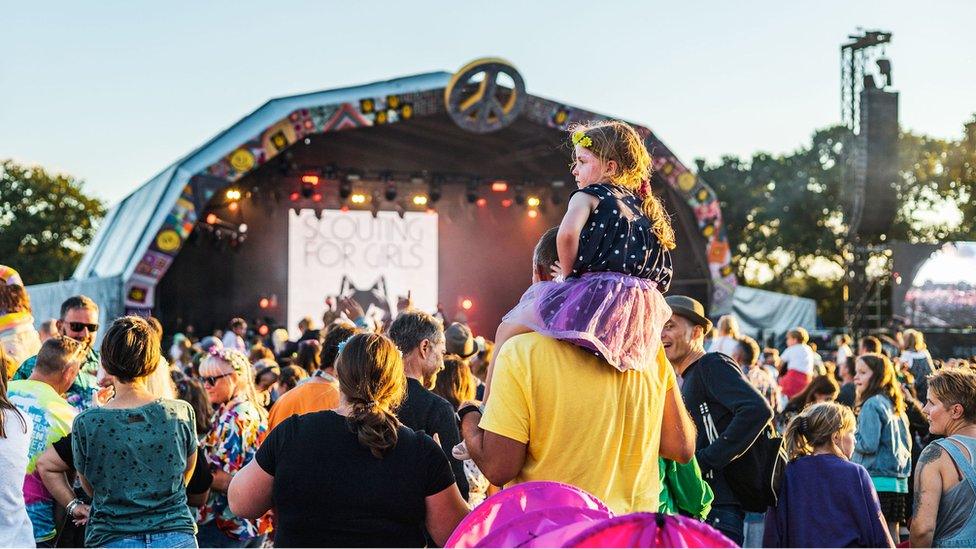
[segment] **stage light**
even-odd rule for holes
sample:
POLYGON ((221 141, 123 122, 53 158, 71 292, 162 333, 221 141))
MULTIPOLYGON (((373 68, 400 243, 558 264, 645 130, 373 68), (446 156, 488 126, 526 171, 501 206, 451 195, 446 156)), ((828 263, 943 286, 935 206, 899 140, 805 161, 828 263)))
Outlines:
POLYGON ((513 203, 512 199, 506 199, 508 198, 501 200, 501 205, 506 208, 510 207, 513 203))
POLYGON ((534 196, 530 196, 527 200, 527 202, 528 206, 533 208, 538 207, 541 203, 540 199, 539 198, 534 196))
POLYGON ((345 205, 345 204, 340 207, 340 211, 343 212, 348 212, 349 210, 349 209, 348 205, 345 205))
POLYGON ((461 308, 464 310, 471 310, 473 307, 473 301, 470 299, 464 298, 461 303, 461 308))
POLYGON ((314 202, 318 203, 322 201, 323 197, 324 196, 320 193, 314 193, 311 198, 312 198, 313 202, 314 202))
POLYGON ((398 193, 396 182, 387 174, 383 178, 385 184, 384 197, 387 201, 391 202, 395 201, 398 193))
POLYGON ((479 207, 486 207, 488 203, 487 199, 483 198, 478 198, 475 204, 479 207))
POLYGON ((260 309, 267 309, 270 305, 270 300, 266 297, 261 297, 258 304, 260 309))
POLYGON ((529 218, 534 219, 538 217, 538 211, 536 210, 530 210, 527 212, 529 218))
POLYGON ((211 225, 212 225, 216 224, 218 220, 217 215, 213 213, 209 213, 205 218, 207 223, 211 225))
POLYGON ((479 195, 478 191, 479 181, 476 177, 467 183, 466 195, 466 199, 468 203, 476 203, 479 199, 479 195))
POLYGON ((239 204, 238 202, 230 202, 227 207, 231 212, 235 212, 238 210, 239 204))
POLYGON ((491 184, 491 190, 494 192, 507 192, 508 188, 508 184, 504 181, 496 181, 491 184))
POLYGON ((364 204, 367 198, 366 195, 360 193, 356 193, 351 195, 350 199, 352 203, 357 204, 364 204))
POLYGON ((293 191, 295 192, 290 193, 289 197, 290 201, 294 202, 298 201, 300 197, 300 193, 297 191, 293 191))
POLYGON ((436 213, 436 210, 433 208, 427 208, 426 212, 428 215, 432 215, 436 213))
POLYGON ((305 174, 301 176, 301 181, 303 184, 307 184, 315 186, 319 184, 320 180, 319 176, 315 174, 305 174))
POLYGON ((258 328, 258 332, 260 336, 265 336, 268 334, 269 330, 268 326, 263 324, 258 328))
POLYGON ((340 181, 339 188, 339 196, 341 200, 345 200, 349 198, 353 191, 352 186, 352 181, 358 181, 359 177, 358 175, 349 174, 340 181))
POLYGON ((238 232, 243 234, 247 232, 248 228, 247 224, 245 223, 241 223, 238 228, 238 232))
POLYGON ((417 206, 424 206, 428 204, 428 197, 423 195, 415 195, 412 199, 413 204, 417 206))
POLYGON ((228 200, 234 201, 238 200, 242 197, 240 190, 232 188, 226 191, 225 195, 228 200))
POLYGON ((441 190, 442 178, 438 177, 434 177, 429 186, 429 191, 428 195, 430 203, 436 203, 441 197, 441 190))

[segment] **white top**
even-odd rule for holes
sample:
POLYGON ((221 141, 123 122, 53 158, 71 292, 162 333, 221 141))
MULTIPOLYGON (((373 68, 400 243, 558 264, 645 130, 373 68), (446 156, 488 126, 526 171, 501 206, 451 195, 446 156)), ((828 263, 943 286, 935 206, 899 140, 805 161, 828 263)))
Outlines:
POLYGON ((738 341, 732 337, 726 336, 722 336, 713 339, 710 344, 707 352, 719 352, 729 356, 733 356, 733 352, 737 349, 738 341))
POLYGON ((907 350, 903 351, 899 358, 903 362, 910 366, 915 359, 926 359, 931 362, 931 356, 928 350, 926 349, 920 351, 911 351, 907 350))
POLYGON ((223 337, 222 344, 225 349, 234 349, 246 354, 247 350, 246 345, 242 337, 230 330, 228 330, 223 337))
POLYGON ((853 356, 853 352, 849 345, 844 344, 844 345, 839 346, 836 352, 836 364, 838 368, 841 368, 846 362, 849 357, 853 356))
POLYGON ((23 422, 14 411, 3 409, 6 438, 0 438, 0 493, 0 547, 35 547, 35 543, 32 524, 27 514, 23 490, 24 479, 28 464, 28 450, 33 427, 31 417, 25 414, 23 418, 27 425, 25 433, 23 422))
POLYGON ((813 370, 815 360, 813 350, 805 344, 795 344, 788 347, 781 355, 781 361, 787 364, 788 370, 795 370, 804 374, 811 374, 813 370))

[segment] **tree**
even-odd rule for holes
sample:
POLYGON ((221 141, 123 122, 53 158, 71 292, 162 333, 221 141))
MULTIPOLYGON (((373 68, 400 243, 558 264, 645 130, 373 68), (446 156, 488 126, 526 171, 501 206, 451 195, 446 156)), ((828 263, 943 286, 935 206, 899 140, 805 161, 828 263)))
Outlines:
MULTIPOLYGON (((843 323, 842 294, 845 261, 844 252, 844 210, 849 194, 847 190, 847 158, 853 148, 853 135, 847 127, 837 126, 814 131, 810 145, 784 155, 755 154, 749 162, 733 157, 723 157, 718 165, 702 167, 702 177, 712 184, 719 198, 739 280, 747 285, 817 299, 820 317, 826 325, 839 326, 843 323)), ((898 210, 887 240, 931 241, 936 240, 971 239, 976 235, 976 145, 976 125, 976 120, 966 126, 966 137, 958 141, 936 139, 904 132, 899 137, 898 210), (962 215, 959 223, 950 222, 941 214, 954 208, 962 215)))
POLYGON ((27 167, 6 159, 0 165, 0 262, 18 270, 26 285, 55 281, 70 277, 78 263, 85 248, 94 236, 96 223, 106 212, 101 200, 86 195, 83 191, 84 182, 62 174, 52 175, 39 166, 27 167))

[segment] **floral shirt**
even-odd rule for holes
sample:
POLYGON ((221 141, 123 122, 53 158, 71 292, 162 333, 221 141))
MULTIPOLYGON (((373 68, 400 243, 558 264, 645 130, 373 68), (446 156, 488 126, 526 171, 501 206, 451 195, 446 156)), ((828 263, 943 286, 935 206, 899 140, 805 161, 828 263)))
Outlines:
MULTIPOLYGON (((252 403, 239 396, 218 407, 212 418, 212 428, 202 442, 206 449, 208 463, 213 470, 220 470, 232 474, 243 468, 253 457, 268 432, 266 419, 252 403)), ((212 490, 206 504, 198 509, 196 518, 199 525, 215 521, 217 527, 230 538, 236 540, 247 540, 272 531, 272 525, 269 514, 255 520, 239 518, 230 511, 226 493, 212 490)))

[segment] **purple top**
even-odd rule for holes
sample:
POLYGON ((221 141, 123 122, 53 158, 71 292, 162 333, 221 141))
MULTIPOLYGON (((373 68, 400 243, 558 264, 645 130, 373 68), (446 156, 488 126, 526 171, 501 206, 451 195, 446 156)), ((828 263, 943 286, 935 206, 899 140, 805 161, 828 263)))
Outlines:
POLYGON ((863 467, 833 455, 803 456, 787 465, 781 484, 777 506, 766 513, 763 547, 890 547, 886 526, 882 518, 878 498, 867 471, 863 467))

